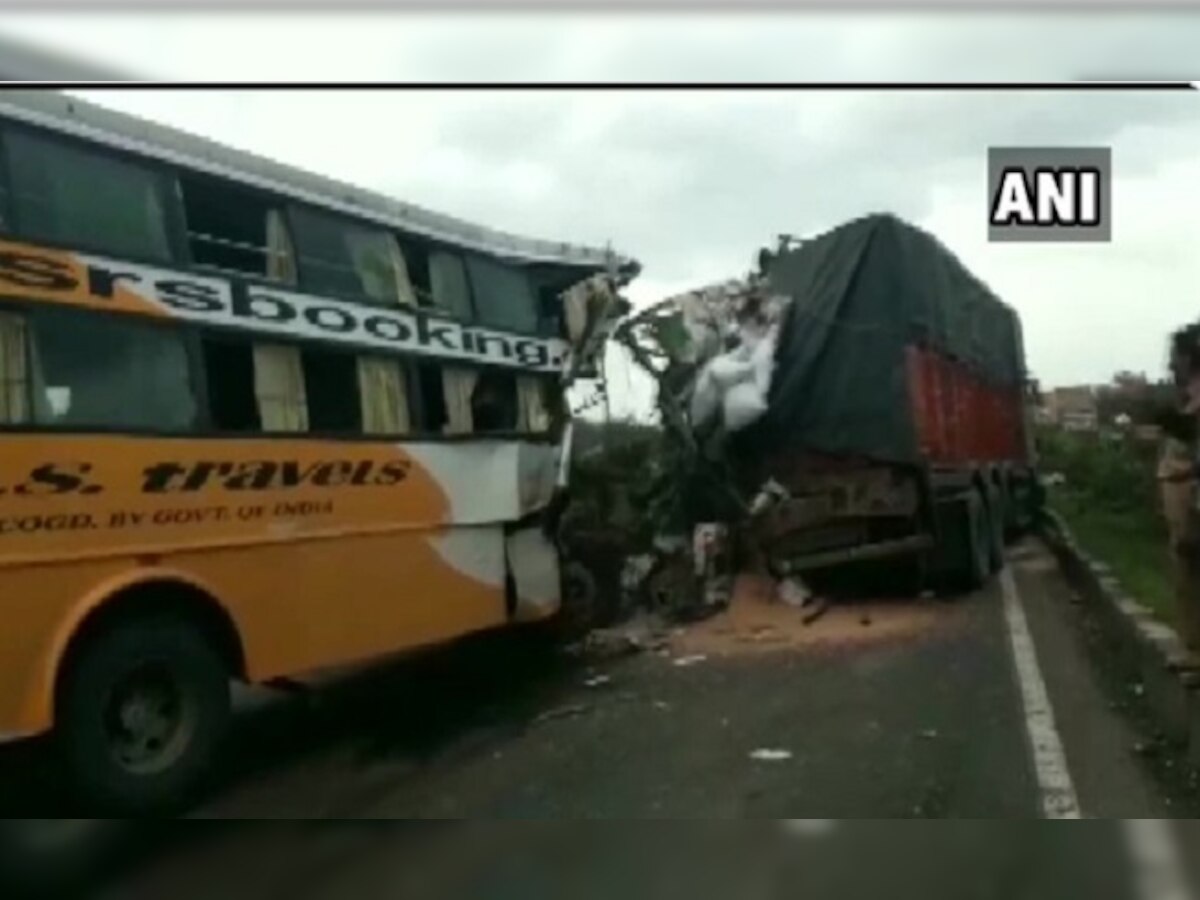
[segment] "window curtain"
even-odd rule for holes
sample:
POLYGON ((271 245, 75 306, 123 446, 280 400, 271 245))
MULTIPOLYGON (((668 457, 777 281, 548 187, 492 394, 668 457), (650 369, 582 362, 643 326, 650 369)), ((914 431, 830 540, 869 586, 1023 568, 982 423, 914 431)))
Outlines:
POLYGON ((394 274, 399 305, 415 307, 418 305, 415 291, 410 276, 406 258, 399 244, 395 238, 389 236, 389 253, 394 274))
POLYGON ((365 296, 373 300, 391 305, 417 306, 416 296, 410 279, 406 260, 396 239, 390 234, 380 232, 348 231, 344 236, 365 296))
POLYGON ((371 435, 401 435, 411 432, 411 418, 405 373, 399 361, 376 358, 361 358, 358 363, 358 370, 364 432, 371 435))
POLYGON ((479 374, 469 369, 446 368, 443 373, 443 381, 447 420, 445 430, 447 434, 470 434, 474 428, 472 409, 472 401, 479 374))
POLYGON ((519 417, 519 429, 526 432, 541 433, 548 431, 550 427, 550 416, 545 402, 544 381, 539 378, 528 376, 520 376, 517 381, 519 417))
POLYGON ((308 413, 300 349, 285 346, 259 344, 254 346, 255 391, 263 430, 271 432, 303 432, 308 430, 308 413))
POLYGON ((0 423, 12 425, 26 423, 29 419, 29 367, 28 363, 25 321, 22 317, 9 314, 0 314, 0 423))
POLYGON ((277 209, 272 209, 267 212, 266 224, 267 256, 266 274, 269 278, 291 284, 296 282, 296 264, 293 246, 282 211, 277 209))

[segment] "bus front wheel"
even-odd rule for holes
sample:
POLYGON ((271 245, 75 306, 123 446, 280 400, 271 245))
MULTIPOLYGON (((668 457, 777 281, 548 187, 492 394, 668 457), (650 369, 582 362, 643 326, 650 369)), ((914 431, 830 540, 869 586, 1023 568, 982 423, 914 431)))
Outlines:
POLYGON ((230 674, 224 661, 199 628, 174 617, 135 620, 111 627, 87 639, 66 671, 59 695, 57 739, 68 769, 86 801, 111 814, 150 815, 167 811, 188 800, 209 770, 222 741, 230 716, 230 674))

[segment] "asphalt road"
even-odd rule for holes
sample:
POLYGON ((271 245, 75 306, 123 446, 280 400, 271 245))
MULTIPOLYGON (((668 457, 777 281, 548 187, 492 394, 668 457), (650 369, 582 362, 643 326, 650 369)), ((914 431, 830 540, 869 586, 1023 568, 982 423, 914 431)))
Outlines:
MULTIPOLYGON (((715 620, 673 636, 665 648, 628 657, 545 660, 501 639, 485 640, 369 675, 321 696, 315 708, 299 701, 272 704, 247 716, 226 788, 195 817, 590 819, 621 818, 1036 818, 1044 810, 999 581, 978 594, 955 601, 885 599, 838 608, 808 628, 794 611, 758 605, 739 618, 715 620)), ((1108 657, 1047 552, 1032 542, 1014 550, 1010 568, 1083 818, 1191 817, 1200 807, 1190 786, 1171 774, 1176 761, 1156 750, 1137 717, 1136 688, 1106 668, 1108 657)))
POLYGON ((870 820, 832 823, 830 828, 796 830, 777 822, 596 825, 592 823, 429 824, 404 828, 341 826, 310 831, 259 828, 239 837, 235 852, 214 842, 195 849, 122 885, 111 897, 126 900, 171 896, 180 900, 216 896, 233 899, 411 897, 444 900, 556 900, 560 898, 742 898, 764 900, 788 897, 874 899, 882 895, 913 900, 1056 900, 1082 896, 1094 900, 1180 900, 1147 888, 1123 822, 1085 821, 1065 827, 1051 822, 894 822, 870 820))
MULTIPOLYGON (((222 783, 192 819, 498 819, 469 826, 410 822, 401 828, 287 830, 213 824, 143 861, 126 877, 127 896, 182 896, 202 885, 200 896, 350 896, 415 877, 410 893, 442 884, 435 896, 549 896, 578 878, 599 895, 686 882, 694 893, 776 895, 825 886, 844 897, 887 889, 904 897, 1122 897, 1184 899, 1139 888, 1126 821, 1194 817, 1200 805, 1180 762, 1156 744, 1135 684, 1128 682, 1044 548, 1032 540, 1011 551, 1009 609, 1002 580, 957 601, 878 598, 838 607, 809 627, 796 611, 752 599, 729 615, 674 633, 645 653, 545 658, 512 639, 493 636, 357 676, 312 696, 252 698, 245 705, 222 783), (1013 822, 1045 816, 1047 771, 1031 750, 1030 728, 1045 727, 1015 666, 1011 603, 1028 625, 1033 661, 1051 711, 1059 759, 1085 823, 1013 822), (665 829, 626 822, 620 829, 596 827, 588 819, 739 820, 665 829), (840 821, 831 832, 796 834, 766 820, 840 821), (953 823, 876 821, 889 819, 958 819, 953 823)), ((24 768, 8 798, 51 797, 24 768)), ((1200 830, 1188 826, 1179 835, 1184 866, 1200 858, 1200 830)))

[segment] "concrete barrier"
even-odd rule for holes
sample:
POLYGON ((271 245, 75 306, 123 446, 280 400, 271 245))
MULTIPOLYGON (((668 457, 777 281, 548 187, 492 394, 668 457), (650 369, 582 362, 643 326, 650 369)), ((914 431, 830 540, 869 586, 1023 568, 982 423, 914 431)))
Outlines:
POLYGON ((1183 643, 1174 629, 1159 620, 1135 598, 1127 594, 1104 562, 1090 557, 1081 549, 1064 521, 1054 512, 1046 511, 1041 533, 1073 587, 1081 593, 1119 654, 1124 668, 1137 674, 1144 688, 1146 702, 1164 738, 1185 751, 1191 764, 1200 769, 1200 697, 1194 683, 1181 674, 1177 666, 1185 651, 1183 643))

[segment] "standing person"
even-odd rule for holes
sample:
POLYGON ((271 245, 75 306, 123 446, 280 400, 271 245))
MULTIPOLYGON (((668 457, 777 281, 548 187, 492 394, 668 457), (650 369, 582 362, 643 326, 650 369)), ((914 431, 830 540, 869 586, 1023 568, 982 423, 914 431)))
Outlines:
POLYGON ((1170 368, 1179 398, 1179 407, 1164 418, 1164 440, 1157 473, 1168 532, 1176 622, 1181 637, 1188 650, 1188 666, 1200 666, 1200 510, 1197 506, 1200 496, 1197 490, 1197 427, 1200 408, 1200 328, 1190 326, 1177 332, 1172 339, 1170 368))

